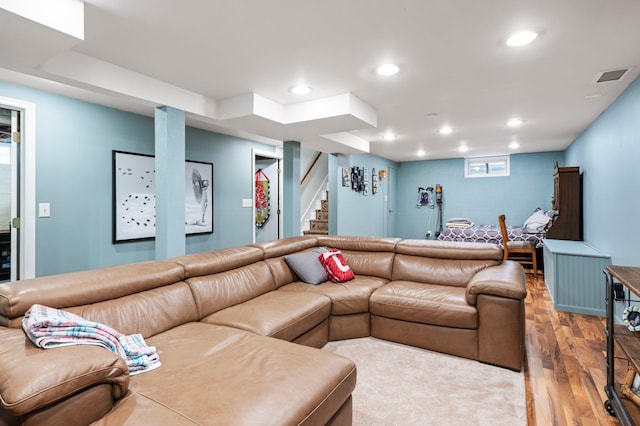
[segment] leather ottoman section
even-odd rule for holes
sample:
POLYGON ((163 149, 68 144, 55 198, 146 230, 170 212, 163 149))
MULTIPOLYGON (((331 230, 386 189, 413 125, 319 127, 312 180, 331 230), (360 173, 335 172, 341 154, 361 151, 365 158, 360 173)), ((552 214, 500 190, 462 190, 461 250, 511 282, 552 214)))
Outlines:
POLYGON ((256 333, 260 335, 273 337, 284 340, 292 341, 315 327, 328 318, 331 307, 330 299, 319 294, 272 291, 259 296, 237 305, 222 310, 203 318, 202 322, 232 327, 256 333))
POLYGON ((0 425, 11 424, 38 424, 28 419, 32 418, 41 420, 48 417, 60 419, 60 413, 68 408, 66 421, 67 425, 81 425, 97 419, 110 409, 114 401, 126 394, 130 381, 127 365, 123 358, 108 350, 92 345, 70 345, 44 350, 31 343, 22 329, 0 329, 0 409, 0 425), (72 415, 77 409, 82 411, 75 420, 72 415))
POLYGON ((341 406, 339 410, 334 416, 326 425, 329 426, 352 426, 353 412, 352 396, 350 396, 345 403, 341 406))
POLYGON ((407 322, 399 320, 381 317, 371 314, 371 335, 377 338, 453 355, 476 360, 478 359, 478 335, 477 330, 462 329, 407 322))
POLYGON ((383 286, 389 280, 367 276, 356 276, 354 279, 343 283, 335 283, 328 281, 318 285, 312 285, 301 282, 296 282, 282 286, 278 290, 278 292, 298 292, 320 294, 328 296, 331 300, 331 315, 345 315, 359 313, 369 312, 369 300, 372 293, 377 289, 383 286))
MULTIPOLYGON (((170 408, 149 398, 142 394, 136 393, 130 393, 117 402, 113 410, 96 422, 92 423, 91 426, 128 426, 151 425, 192 426, 198 424, 181 413, 177 412, 170 408)), ((213 418, 210 424, 216 424, 213 418)))
POLYGON ((62 426, 86 425, 100 418, 109 412, 114 404, 113 403, 112 385, 108 384, 100 384, 84 390, 60 402, 29 413, 19 417, 12 417, 4 411, 0 411, 0 425, 12 425, 29 426, 33 425, 62 426))
POLYGON ((370 315, 367 311, 366 313, 362 313, 347 315, 333 315, 329 317, 329 341, 345 340, 348 339, 366 337, 370 336, 370 315))
MULTIPOLYGON (((326 424, 339 411, 355 388, 356 368, 352 361, 340 356, 315 349, 226 327, 199 323, 189 323, 150 338, 147 343, 158 348, 162 366, 158 369, 132 377, 130 389, 139 402, 143 398, 154 402, 157 406, 148 410, 130 409, 127 417, 107 424, 149 424, 149 418, 159 418, 168 409, 173 413, 196 424, 252 425, 326 424)), ((119 408, 110 415, 118 416, 119 408)), ((134 401, 126 404, 135 405, 134 401)))
POLYGON ((478 325, 478 313, 476 308, 466 302, 466 288, 427 284, 404 281, 393 281, 376 290, 371 297, 370 302, 371 314, 410 322, 458 328, 477 329, 478 325))

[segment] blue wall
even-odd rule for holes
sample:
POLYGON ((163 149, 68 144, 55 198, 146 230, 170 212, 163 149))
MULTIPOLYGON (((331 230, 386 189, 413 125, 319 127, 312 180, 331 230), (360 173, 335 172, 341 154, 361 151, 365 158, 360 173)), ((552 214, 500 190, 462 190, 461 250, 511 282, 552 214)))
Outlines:
MULTIPOLYGON (((37 141, 36 164, 36 203, 45 202, 51 203, 51 218, 36 218, 36 275, 39 276, 153 259, 155 255, 154 241, 144 241, 112 245, 112 149, 148 154, 154 154, 154 120, 150 118, 15 85, 0 82, 0 95, 36 104, 36 129, 37 141)), ((252 198, 251 147, 272 152, 274 147, 187 127, 186 136, 186 158, 190 160, 212 162, 214 167, 214 234, 188 237, 186 248, 188 253, 251 243, 252 209, 241 207, 241 198, 252 198)))
POLYGON ((636 266, 640 266, 640 251, 637 246, 640 239, 640 228, 636 223, 640 209, 640 199, 639 195, 640 181, 639 165, 640 157, 640 78, 637 78, 572 144, 566 151, 565 156, 567 164, 580 166, 583 173, 584 225, 584 240, 593 246, 611 255, 613 264, 636 266))
POLYGON ((553 168, 556 161, 563 165, 563 152, 548 152, 542 153, 510 155, 510 177, 476 178, 464 178, 464 158, 402 163, 398 171, 398 199, 397 236, 404 238, 425 238, 427 231, 431 230, 431 238, 434 238, 437 225, 437 208, 417 207, 419 187, 434 187, 440 183, 443 188, 443 221, 453 217, 466 217, 478 224, 497 225, 497 215, 506 214, 508 225, 522 225, 529 215, 538 207, 548 210, 551 206, 551 197, 553 193, 553 168))
POLYGON ((338 180, 337 189, 337 204, 338 208, 337 235, 348 235, 382 237, 395 236, 396 232, 395 205, 395 196, 396 186, 395 171, 398 167, 397 163, 369 154, 349 155, 343 162, 338 162, 339 169, 335 171, 338 180), (351 187, 342 187, 342 167, 351 167, 356 166, 369 169, 369 191, 367 197, 361 192, 354 191, 351 187), (383 169, 389 169, 388 178, 378 181, 378 192, 374 195, 372 191, 372 172, 374 168, 378 172, 383 169), (388 209, 392 210, 390 215, 388 209))
MULTIPOLYGON (((640 80, 636 80, 565 152, 511 155, 511 176, 500 178, 465 179, 463 175, 463 159, 423 161, 398 164, 369 154, 348 156, 347 165, 390 170, 389 178, 379 181, 379 194, 364 196, 348 188, 338 187, 338 234, 370 236, 398 236, 404 238, 424 238, 427 229, 435 233, 436 209, 416 208, 418 187, 444 185, 444 219, 456 216, 468 217, 477 223, 495 224, 497 214, 506 213, 509 224, 521 224, 535 207, 549 208, 553 189, 552 170, 555 160, 562 165, 579 165, 584 173, 584 199, 585 241, 610 254, 616 264, 640 265, 640 258, 635 244, 640 238, 640 231, 633 224, 636 212, 640 211, 640 199, 635 195, 640 182, 636 169, 640 153, 640 80)), ((37 159, 36 203, 51 202, 51 218, 37 218, 36 275, 44 275, 152 259, 155 252, 153 240, 113 245, 111 241, 111 150, 119 150, 154 154, 154 119, 36 90, 0 82, 0 96, 36 103, 37 159)), ((186 157, 191 160, 214 162, 214 234, 187 237, 187 253, 250 243, 251 239, 251 209, 241 207, 241 198, 251 198, 251 148, 273 151, 273 147, 202 130, 186 128, 186 157)))

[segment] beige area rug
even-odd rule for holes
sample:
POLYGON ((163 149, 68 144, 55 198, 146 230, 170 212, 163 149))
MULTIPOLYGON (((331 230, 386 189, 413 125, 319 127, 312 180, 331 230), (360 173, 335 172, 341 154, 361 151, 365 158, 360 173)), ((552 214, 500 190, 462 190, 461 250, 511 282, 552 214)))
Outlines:
POLYGON ((514 426, 527 424, 524 374, 474 361, 368 337, 328 343, 323 349, 352 359, 357 364, 357 384, 353 396, 353 426, 402 425, 461 425, 514 426))

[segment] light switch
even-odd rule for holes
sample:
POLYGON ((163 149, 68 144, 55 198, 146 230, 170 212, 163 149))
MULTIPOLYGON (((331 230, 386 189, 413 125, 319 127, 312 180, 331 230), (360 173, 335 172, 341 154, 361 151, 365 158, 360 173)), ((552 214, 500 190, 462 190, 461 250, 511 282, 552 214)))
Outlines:
POLYGON ((39 203, 39 217, 43 218, 48 217, 50 217, 50 203, 39 203))
POLYGON ((242 199, 242 207, 252 207, 252 199, 248 198, 249 199, 246 198, 242 199))

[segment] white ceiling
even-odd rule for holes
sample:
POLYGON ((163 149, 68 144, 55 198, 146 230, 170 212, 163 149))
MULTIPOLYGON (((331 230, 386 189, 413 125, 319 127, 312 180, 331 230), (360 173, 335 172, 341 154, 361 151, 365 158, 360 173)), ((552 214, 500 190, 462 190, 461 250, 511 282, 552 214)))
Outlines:
POLYGON ((19 83, 150 116, 155 106, 169 105, 186 111, 189 125, 274 144, 284 140, 297 140, 310 149, 345 153, 366 152, 397 161, 563 150, 640 74, 640 0, 455 0, 184 0, 84 0, 84 40, 69 36, 0 9, 0 35, 5 42, 0 47, 0 79, 19 83), (510 32, 526 28, 541 32, 536 42, 517 49, 503 44, 510 32), (600 71, 631 67, 620 81, 593 84, 600 71), (401 69, 396 76, 380 77, 373 71, 382 62, 395 62, 401 69), (310 85, 314 91, 301 97, 291 94, 287 89, 298 83, 310 85), (526 121, 518 130, 507 127, 506 121, 516 115, 526 121), (445 123, 455 130, 446 137, 436 131, 445 123), (392 143, 381 140, 388 130, 398 136, 392 143), (464 155, 457 150, 462 142, 470 149, 464 155), (516 140, 521 146, 513 151, 507 146, 516 140))

